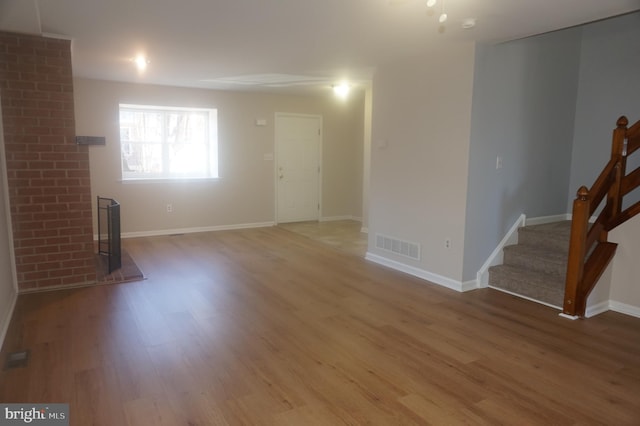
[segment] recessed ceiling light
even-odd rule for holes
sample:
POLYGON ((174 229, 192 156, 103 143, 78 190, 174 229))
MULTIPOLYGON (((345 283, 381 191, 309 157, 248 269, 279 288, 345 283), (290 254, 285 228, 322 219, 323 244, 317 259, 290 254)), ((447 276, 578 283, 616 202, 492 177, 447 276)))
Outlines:
POLYGON ((462 28, 465 29, 470 29, 476 26, 476 19, 474 18, 467 18, 463 20, 462 24, 462 28))
POLYGON ((139 72, 144 72, 150 62, 144 55, 137 55, 133 60, 139 72))
POLYGON ((334 94, 339 97, 343 99, 347 97, 350 91, 350 85, 347 83, 339 83, 341 84, 333 85, 332 87, 334 94))

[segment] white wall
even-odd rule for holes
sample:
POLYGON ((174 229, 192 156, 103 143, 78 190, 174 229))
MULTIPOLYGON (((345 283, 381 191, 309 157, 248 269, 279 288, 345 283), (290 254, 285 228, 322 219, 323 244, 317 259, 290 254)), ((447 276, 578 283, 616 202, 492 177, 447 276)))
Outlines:
POLYGON ((372 116, 372 90, 371 85, 368 85, 365 92, 364 115, 364 129, 363 152, 363 168, 362 187, 363 191, 362 196, 362 229, 368 232, 369 216, 369 203, 370 181, 371 159, 371 138, 372 116))
POLYGON ((640 256, 640 214, 609 233, 609 240, 618 244, 617 252, 612 262, 612 274, 610 288, 610 304, 613 309, 640 317, 640 263, 638 260, 640 256))
POLYGON ((449 44, 446 49, 426 53, 420 57, 401 60, 378 68, 373 81, 372 142, 369 211, 369 254, 414 268, 433 278, 460 283, 462 276, 470 122, 474 57, 474 45, 470 43, 449 44), (418 261, 375 248, 375 237, 378 233, 391 237, 421 244, 422 259, 418 261), (448 237, 453 244, 445 249, 444 242, 448 237))
POLYGON ((640 318, 640 265, 638 261, 638 253, 640 253, 640 214, 620 226, 609 233, 608 240, 618 244, 615 256, 602 275, 590 295, 587 302, 587 316, 593 316, 610 309, 640 318))
POLYGON ((2 120, 2 114, 0 109, 0 191, 2 191, 0 195, 0 350, 2 345, 11 317, 16 300, 17 290, 17 281, 15 273, 15 262, 13 254, 13 241, 11 229, 8 196, 8 191, 6 169, 6 158, 4 146, 4 136, 2 120))
POLYGON ((323 147, 322 218, 362 217, 362 154, 364 93, 355 92, 346 102, 333 97, 328 90, 326 96, 290 96, 205 90, 75 79, 74 84, 77 135, 106 136, 106 146, 94 146, 90 148, 92 194, 117 199, 121 204, 122 233, 150 233, 180 229, 227 227, 269 223, 275 220, 275 187, 274 160, 265 160, 265 154, 274 154, 274 117, 276 112, 289 112, 322 115, 324 128, 322 141, 323 147), (200 182, 121 183, 118 114, 118 103, 205 107, 218 108, 220 179, 200 182), (267 119, 267 126, 259 127, 254 124, 257 118, 267 119), (167 213, 165 206, 169 203, 173 205, 173 213, 167 213))

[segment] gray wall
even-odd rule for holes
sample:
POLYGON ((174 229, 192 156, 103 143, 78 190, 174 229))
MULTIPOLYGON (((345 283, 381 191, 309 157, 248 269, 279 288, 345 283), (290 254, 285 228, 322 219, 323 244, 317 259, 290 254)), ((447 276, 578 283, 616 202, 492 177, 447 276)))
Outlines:
MULTIPOLYGON (((464 279, 471 279, 521 213, 534 217, 570 213, 577 189, 582 185, 590 186, 609 158, 611 145, 611 133, 619 116, 626 115, 632 123, 640 119, 640 12, 579 27, 499 45, 477 47, 471 129, 464 263, 464 279), (497 155, 503 156, 503 168, 497 171, 495 167, 497 155)), ((628 166, 629 171, 640 165, 640 158, 632 158, 628 166)), ((626 205, 640 199, 639 190, 629 196, 626 205)))
POLYGON ((476 52, 470 145, 463 280, 472 279, 511 226, 524 211, 528 218, 560 214, 567 212, 566 194, 569 182, 575 106, 578 78, 581 28, 563 31, 493 46, 479 45, 476 52), (496 170, 496 156, 503 158, 503 169, 496 170))
MULTIPOLYGON (((610 157, 612 131, 619 116, 626 115, 632 124, 640 119, 640 12, 588 25, 584 28, 582 41, 578 95, 577 99, 571 173, 568 197, 571 203, 575 197, 577 189, 583 185, 590 187, 610 157)), ((640 161, 631 156, 628 171, 640 165, 640 161)), ((631 198, 639 199, 635 192, 631 198)))

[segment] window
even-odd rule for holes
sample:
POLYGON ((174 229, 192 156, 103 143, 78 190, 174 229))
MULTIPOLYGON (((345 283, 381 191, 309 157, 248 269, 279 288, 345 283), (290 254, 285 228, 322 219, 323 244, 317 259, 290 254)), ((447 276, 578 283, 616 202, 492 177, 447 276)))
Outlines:
POLYGON ((217 127, 217 109, 204 109, 131 105, 121 104, 119 112, 122 168, 122 180, 163 179, 218 178, 217 127))

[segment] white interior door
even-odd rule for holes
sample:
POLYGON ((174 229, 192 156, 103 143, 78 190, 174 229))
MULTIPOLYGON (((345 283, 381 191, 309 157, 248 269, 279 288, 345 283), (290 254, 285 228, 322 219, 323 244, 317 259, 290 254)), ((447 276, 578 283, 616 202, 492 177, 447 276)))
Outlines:
POLYGON ((320 153, 322 120, 321 116, 277 113, 275 122, 276 158, 276 218, 278 223, 314 220, 319 219, 320 203, 320 178, 321 170, 320 153))

